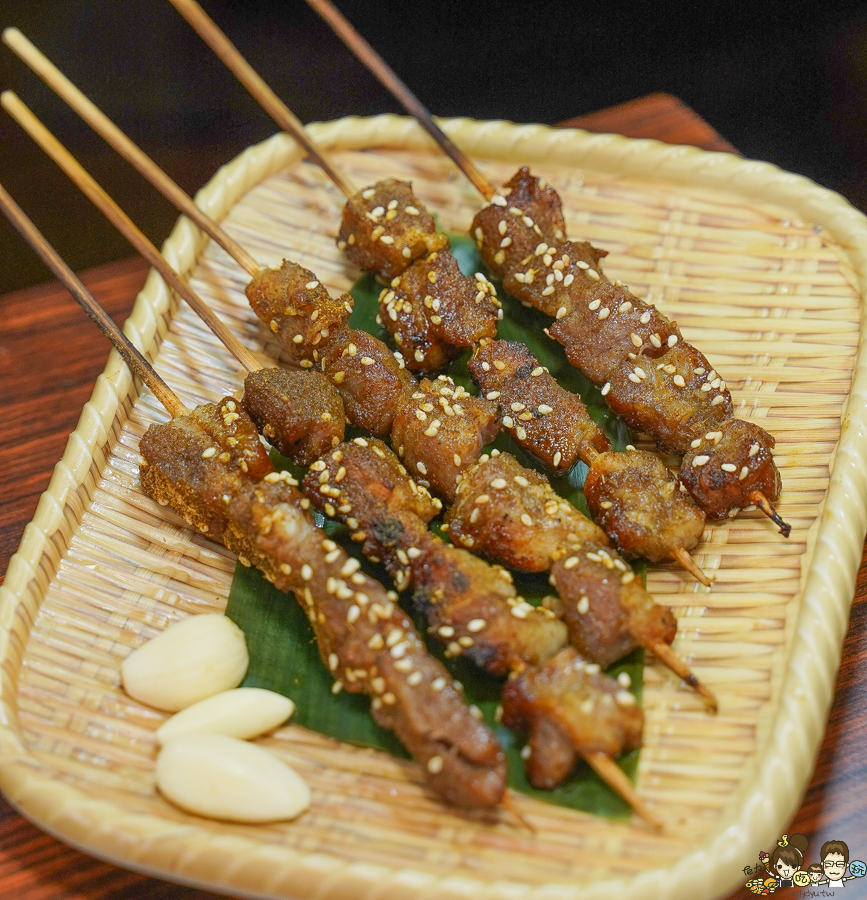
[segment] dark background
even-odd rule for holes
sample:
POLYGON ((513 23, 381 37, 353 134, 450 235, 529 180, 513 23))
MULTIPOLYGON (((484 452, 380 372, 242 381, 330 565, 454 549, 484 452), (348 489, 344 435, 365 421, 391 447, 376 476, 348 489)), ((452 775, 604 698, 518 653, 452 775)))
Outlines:
MULTIPOLYGON (((551 123, 659 90, 679 95, 747 156, 767 160, 810 177, 867 208, 867 4, 814 2, 698 3, 507 2, 415 2, 342 0, 340 7, 436 114, 551 123)), ((194 191, 243 148, 274 133, 275 126, 165 0, 0 0, 0 25, 16 25, 98 105, 186 189, 194 191)), ((400 110, 301 0, 203 0, 204 7, 303 121, 400 110)), ((4 113, 0 111, 0 180, 76 269, 132 255, 130 248, 4 113)), ((19 62, 5 46, 0 46, 0 86, 14 89, 83 162, 157 243, 166 237, 177 214, 19 62)), ((46 280, 49 276, 6 222, 0 223, 0 293, 46 280)))

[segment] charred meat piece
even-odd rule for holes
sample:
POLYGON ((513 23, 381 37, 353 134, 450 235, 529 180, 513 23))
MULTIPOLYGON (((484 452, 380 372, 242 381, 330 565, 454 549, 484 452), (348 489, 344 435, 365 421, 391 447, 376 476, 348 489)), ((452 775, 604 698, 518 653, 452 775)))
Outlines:
POLYGON ((446 235, 436 233, 434 220, 412 191, 411 184, 393 179, 385 179, 353 195, 345 205, 338 236, 338 247, 346 253, 350 260, 364 270, 375 272, 389 280, 404 271, 415 260, 432 252, 448 248, 449 243, 446 235))
POLYGON ((610 443, 602 430, 593 422, 580 398, 564 389, 538 361, 524 344, 508 341, 491 341, 476 350, 469 364, 469 371, 484 397, 499 404, 503 414, 503 424, 518 444, 551 472, 560 475, 567 473, 580 458, 589 464, 597 455, 610 449, 610 443))
POLYGON ((681 337, 677 325, 623 287, 605 283, 595 285, 579 302, 569 302, 564 289, 563 304, 554 312, 556 320, 549 329, 550 336, 563 345, 570 361, 597 385, 605 384, 626 361, 636 361, 639 365, 646 361, 654 360, 680 341, 681 337))
POLYGON ((377 436, 385 436, 391 431, 396 416, 410 401, 410 396, 416 388, 415 378, 405 369, 402 358, 396 357, 383 342, 361 330, 343 329, 331 340, 323 352, 321 363, 324 374, 332 381, 342 398, 347 418, 352 424, 365 429, 377 436))
POLYGON ((342 689, 372 695, 372 713, 380 725, 393 730, 422 765, 428 785, 450 803, 468 807, 497 806, 505 790, 505 759, 491 731, 475 718, 446 669, 429 654, 411 622, 379 583, 357 571, 358 565, 316 527, 290 477, 273 471, 247 414, 223 423, 234 410, 226 399, 217 406, 207 405, 163 425, 151 426, 139 445, 145 459, 140 477, 145 490, 160 503, 169 503, 206 533, 223 541, 246 564, 255 564, 280 590, 293 591, 315 630, 320 654, 342 689))
POLYGON ((720 519, 756 501, 749 494, 758 490, 771 502, 778 500, 781 488, 780 477, 772 458, 771 450, 774 446, 774 438, 756 424, 735 419, 729 420, 715 425, 716 430, 707 432, 692 441, 684 457, 679 479, 712 519, 720 519))
POLYGON ((346 421, 342 402, 335 388, 321 373, 314 370, 308 372, 272 367, 252 372, 246 377, 243 405, 262 434, 285 456, 299 465, 307 466, 316 458, 343 440, 346 421))
POLYGON ((461 478, 454 503, 447 514, 450 535, 455 542, 508 567, 523 571, 539 572, 548 570, 556 559, 577 549, 587 540, 607 544, 605 533, 571 504, 556 494, 545 477, 533 470, 523 467, 511 454, 495 452, 485 456, 461 478))
POLYGON ((434 381, 424 379, 395 417, 392 429, 392 444, 408 469, 436 494, 448 499, 454 496, 459 475, 479 458, 485 445, 491 442, 500 429, 496 405, 470 394, 446 376, 440 376, 434 381))
POLYGON ((656 645, 672 643, 676 633, 676 620, 668 609, 658 606, 644 589, 634 573, 612 548, 587 541, 576 554, 558 560, 552 568, 551 581, 558 592, 561 606, 553 611, 560 614, 569 628, 570 643, 592 661, 606 668, 638 646, 654 651, 656 645))
POLYGON ((376 533, 379 522, 395 512, 409 512, 426 524, 442 510, 442 503, 408 475, 407 471, 387 445, 376 439, 358 437, 337 447, 312 464, 304 482, 304 491, 322 513, 347 525, 351 530, 353 539, 362 542, 364 555, 378 557, 380 552, 379 538, 376 533))
POLYGON ((248 299, 258 318, 274 332, 292 364, 310 369, 318 359, 317 352, 327 345, 329 339, 344 327, 352 310, 352 300, 347 294, 333 300, 311 271, 285 259, 280 268, 264 268, 254 275, 246 289, 248 299))
POLYGON ((467 655, 474 663, 494 674, 504 675, 516 665, 538 664, 566 645, 566 627, 547 610, 534 608, 519 597, 507 572, 494 568, 466 551, 447 544, 427 529, 425 522, 436 508, 434 501, 413 483, 393 453, 383 443, 360 438, 344 444, 314 465, 304 482, 305 493, 321 511, 330 511, 353 529, 353 538, 362 542, 365 555, 384 563, 399 589, 411 588, 413 605, 426 620, 430 631, 447 646, 447 656, 467 655))
POLYGON ((699 351, 687 344, 673 346, 662 356, 653 360, 641 358, 623 363, 611 377, 606 398, 612 410, 623 419, 631 429, 652 435, 660 449, 681 454, 687 452, 693 439, 709 431, 716 430, 721 423, 731 418, 732 402, 725 383, 699 351))
POLYGON ((619 551, 628 558, 643 557, 652 562, 674 558, 679 548, 688 551, 698 544, 703 532, 706 515, 681 488, 679 483, 657 456, 641 451, 632 451, 625 453, 604 453, 592 462, 583 487, 591 515, 612 539, 619 551))
POLYGON ((494 286, 479 272, 474 278, 462 275, 452 254, 442 250, 416 262, 400 276, 395 278, 380 296, 380 319, 406 358, 408 368, 415 372, 430 373, 440 371, 458 356, 463 349, 496 336, 497 322, 502 313, 494 286))
POLYGON ((530 754, 525 766, 532 785, 540 789, 550 789, 562 783, 571 772, 579 756, 600 753, 611 758, 640 746, 643 727, 643 714, 633 695, 611 678, 601 673, 598 666, 588 662, 572 647, 562 650, 542 667, 526 670, 507 682, 503 695, 503 721, 508 727, 529 733, 530 754))

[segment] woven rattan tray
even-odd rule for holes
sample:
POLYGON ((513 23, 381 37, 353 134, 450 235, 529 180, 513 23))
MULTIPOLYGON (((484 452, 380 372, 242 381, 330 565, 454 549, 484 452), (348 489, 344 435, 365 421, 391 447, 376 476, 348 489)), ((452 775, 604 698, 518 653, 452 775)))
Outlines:
MULTIPOLYGON (((663 834, 521 798, 517 804, 537 833, 517 827, 513 819, 474 819, 447 810, 425 792, 413 763, 341 745, 291 725, 264 742, 308 778, 315 796, 311 811, 296 823, 253 827, 215 823, 185 815, 163 801, 154 788, 155 729, 163 717, 133 702, 119 689, 119 664, 130 650, 181 616, 224 608, 235 560, 139 492, 136 445, 147 424, 166 417, 149 392, 139 391, 113 353, 0 588, 2 671, 0 786, 10 802, 43 828, 96 856, 163 877, 249 896, 355 898, 700 898, 724 895, 737 883, 742 868, 785 827, 809 778, 827 714, 865 529, 865 374, 860 364, 867 251, 867 221, 836 195, 771 166, 689 148, 533 126, 454 121, 447 128, 496 183, 528 163, 563 194, 570 232, 611 250, 605 269, 677 319, 688 339, 703 349, 731 386, 737 412, 774 432, 785 489, 779 509, 794 527, 787 542, 755 511, 708 529, 696 558, 718 577, 710 593, 673 569, 654 570, 647 581, 659 602, 675 607, 681 622, 676 647, 720 696, 720 715, 711 719, 667 671, 649 663, 645 691, 647 722, 637 788, 667 825, 663 834)), ((198 199, 261 262, 274 264, 287 254, 315 271, 331 291, 345 290, 357 276, 333 244, 343 198, 282 134, 250 150, 219 172, 198 199)), ((411 121, 386 116, 311 127, 360 186, 388 174, 408 178, 448 230, 466 229, 479 200, 411 121)), ((152 272, 125 328, 190 406, 240 389, 243 376, 224 350, 152 272)), ((184 219, 166 243, 166 252, 257 355, 278 351, 245 302, 243 272, 184 219)))

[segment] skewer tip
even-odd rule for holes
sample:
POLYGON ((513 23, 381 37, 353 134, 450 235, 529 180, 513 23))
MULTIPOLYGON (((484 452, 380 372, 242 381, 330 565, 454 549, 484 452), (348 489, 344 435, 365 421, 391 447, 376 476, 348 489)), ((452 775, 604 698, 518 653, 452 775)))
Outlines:
POLYGON ((714 693, 698 679, 683 659, 678 656, 668 643, 659 642, 648 648, 657 658, 677 675, 700 696, 707 711, 715 715, 718 711, 718 702, 714 693))
POLYGON ((784 537, 788 538, 791 531, 791 525, 784 521, 768 499, 761 491, 755 490, 748 493, 748 499, 752 502, 769 518, 778 526, 780 532, 784 537))
POLYGON ((672 554, 672 558, 681 565, 684 570, 685 570, 704 586, 710 587, 716 576, 706 574, 683 547, 677 547, 672 554))
POLYGON ((612 758, 601 752, 594 752, 583 755, 586 761, 600 777, 607 784, 620 795, 641 818, 656 831, 663 831, 664 823, 653 814, 642 799, 638 796, 632 783, 612 758))

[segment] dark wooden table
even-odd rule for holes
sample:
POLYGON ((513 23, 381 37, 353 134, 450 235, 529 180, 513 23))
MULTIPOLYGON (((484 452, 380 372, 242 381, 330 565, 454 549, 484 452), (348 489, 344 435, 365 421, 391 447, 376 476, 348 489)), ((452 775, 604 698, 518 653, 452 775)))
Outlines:
MULTIPOLYGON (((0 574, 1 578, 57 462, 107 356, 107 344, 60 285, 53 283, 0 297, 0 419, 4 426, 0 436, 0 574)), ((789 830, 805 833, 814 845, 833 838, 846 841, 853 858, 867 858, 867 765, 864 752, 867 730, 867 555, 862 561, 829 724, 812 781, 789 830)), ((92 859, 42 833, 0 799, 0 900, 96 900, 100 898, 158 898, 162 900, 205 900, 216 895, 147 878, 92 859)), ((617 132, 633 137, 654 137, 673 143, 691 143, 709 150, 735 150, 678 98, 657 94, 565 122, 599 132, 617 132)), ((147 273, 141 260, 131 259, 86 272, 83 280, 119 323, 127 316, 147 273)), ((847 885, 848 895, 860 896, 865 884, 847 885)), ((745 900, 753 895, 742 888, 728 900, 745 900)))

